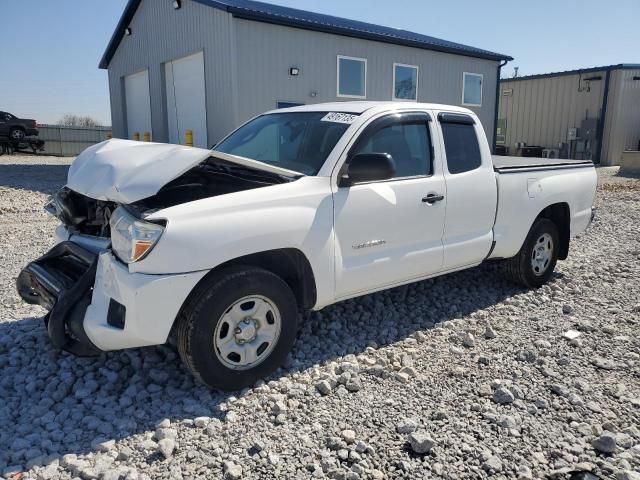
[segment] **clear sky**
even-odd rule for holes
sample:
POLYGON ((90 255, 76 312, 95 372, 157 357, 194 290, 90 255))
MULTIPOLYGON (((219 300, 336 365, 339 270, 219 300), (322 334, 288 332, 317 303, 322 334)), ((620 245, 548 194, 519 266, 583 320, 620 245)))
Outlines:
MULTIPOLYGON (((640 0, 515 0, 511 2, 491 0, 271 0, 274 3, 401 28, 506 54, 516 58, 505 69, 505 74, 512 75, 514 66, 518 66, 520 75, 620 63, 640 63, 640 40, 638 36, 638 20, 640 16, 640 0)), ((106 72, 97 68, 98 63, 125 5, 127 0, 0 0, 0 96, 0 109, 44 123, 53 123, 66 113, 89 115, 106 124, 110 123, 109 95, 106 72)))

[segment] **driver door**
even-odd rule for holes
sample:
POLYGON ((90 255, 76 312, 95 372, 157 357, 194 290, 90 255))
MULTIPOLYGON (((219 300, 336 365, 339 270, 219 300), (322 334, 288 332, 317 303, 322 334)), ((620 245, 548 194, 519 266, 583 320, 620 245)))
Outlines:
POLYGON ((346 187, 338 187, 334 194, 334 226, 336 242, 335 256, 336 274, 336 299, 346 298, 423 278, 439 272, 443 263, 443 235, 446 209, 445 186, 440 159, 435 159, 433 153, 430 116, 426 113, 404 113, 384 116, 373 120, 360 135, 347 155, 347 160, 358 153, 386 153, 392 156, 396 165, 396 175, 388 180, 357 184, 346 187), (428 196, 442 199, 435 201, 427 200, 428 196))

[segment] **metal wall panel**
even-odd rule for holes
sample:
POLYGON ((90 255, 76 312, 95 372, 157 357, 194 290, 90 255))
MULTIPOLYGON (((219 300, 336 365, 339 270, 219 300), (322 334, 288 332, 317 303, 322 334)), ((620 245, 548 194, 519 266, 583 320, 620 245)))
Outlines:
POLYGON ((623 150, 638 150, 640 140, 640 80, 634 80, 634 77, 640 78, 640 69, 635 70, 617 70, 611 72, 610 87, 607 110, 607 120, 605 125, 602 163, 608 165, 619 165, 623 150))
POLYGON ((520 142, 550 148, 557 148, 560 142, 567 142, 568 128, 579 128, 584 118, 599 118, 602 105, 606 72, 596 72, 581 76, 577 74, 512 81, 502 80, 500 86, 500 101, 498 118, 506 120, 506 145, 513 151, 516 143, 520 142), (586 91, 585 77, 598 77, 602 79, 590 81, 590 91, 586 91), (511 91, 509 95, 504 94, 511 91))
POLYGON ((69 127, 53 125, 38 125, 39 134, 38 138, 45 141, 45 148, 43 154, 61 156, 73 156, 77 155, 90 146, 108 139, 111 134, 111 127, 69 127))
POLYGON ((239 19, 235 19, 235 30, 238 65, 237 69, 238 111, 239 120, 243 121, 266 110, 275 109, 277 101, 283 101, 308 104, 351 99, 337 97, 337 56, 342 55, 367 59, 367 100, 392 100, 393 86, 393 64, 398 63, 419 66, 418 101, 457 105, 461 105, 462 97, 463 72, 484 74, 482 107, 470 107, 478 114, 491 142, 494 129, 495 97, 498 62, 390 44, 239 19), (290 76, 289 69, 294 66, 300 68, 300 76, 290 76))
POLYGON ((167 125, 164 63, 202 51, 204 55, 206 101, 207 107, 207 126, 210 142, 231 130, 236 123, 233 112, 232 85, 233 52, 231 15, 226 12, 187 0, 182 2, 182 8, 175 10, 170 1, 152 1, 144 0, 141 4, 130 23, 132 34, 123 38, 109 66, 109 80, 111 99, 112 122, 115 137, 126 138, 126 117, 122 77, 149 68, 152 126, 155 141, 168 142, 168 129, 167 125))
POLYGON ((258 113, 275 108, 277 100, 307 104, 336 100, 336 58, 338 54, 368 58, 367 100, 392 100, 393 62, 420 66, 418 101, 461 105, 463 71, 484 74, 482 107, 473 109, 478 114, 491 141, 494 129, 495 91, 498 62, 287 27, 233 18, 229 13, 187 0, 183 1, 181 10, 174 10, 171 2, 148 1, 142 1, 130 24, 132 35, 124 36, 109 66, 109 78, 114 137, 126 137, 126 109, 123 94, 123 78, 127 75, 149 68, 152 125, 155 141, 168 141, 164 63, 200 51, 204 51, 207 122, 209 143, 214 143, 239 124, 258 113), (289 75, 290 66, 299 66, 303 73, 296 78, 289 75), (318 92, 314 98, 310 92, 318 92))

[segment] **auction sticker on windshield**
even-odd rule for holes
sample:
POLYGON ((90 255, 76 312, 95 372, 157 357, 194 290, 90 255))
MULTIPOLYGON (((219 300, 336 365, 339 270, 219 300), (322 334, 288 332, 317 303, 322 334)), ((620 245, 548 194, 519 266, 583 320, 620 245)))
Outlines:
POLYGON ((329 112, 326 116, 322 118, 322 121, 349 124, 353 123, 358 117, 358 115, 336 112, 329 112))

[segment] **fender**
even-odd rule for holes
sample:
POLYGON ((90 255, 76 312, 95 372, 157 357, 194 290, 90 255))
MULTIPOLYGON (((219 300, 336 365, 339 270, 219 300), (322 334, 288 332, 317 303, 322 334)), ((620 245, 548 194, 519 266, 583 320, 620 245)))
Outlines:
POLYGON ((150 274, 173 274, 209 270, 236 259, 272 250, 294 249, 300 251, 308 261, 316 281, 317 293, 316 307, 333 302, 334 292, 334 264, 333 203, 329 177, 303 177, 293 182, 203 199, 175 206, 155 212, 147 218, 151 220, 166 220, 167 226, 157 245, 145 259, 129 265, 130 272, 150 274))

